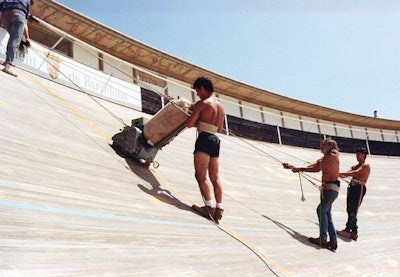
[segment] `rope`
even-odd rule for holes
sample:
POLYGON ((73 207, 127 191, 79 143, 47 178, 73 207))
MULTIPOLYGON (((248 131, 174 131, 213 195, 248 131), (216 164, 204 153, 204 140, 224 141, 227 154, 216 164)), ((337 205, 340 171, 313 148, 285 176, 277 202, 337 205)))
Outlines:
MULTIPOLYGON (((267 156, 281 164, 283 164, 283 162, 277 158, 263 150, 253 145, 246 140, 239 136, 233 133, 232 131, 224 129, 224 130, 227 134, 239 139, 250 146, 266 156, 267 156)), ((307 174, 303 172, 299 172, 303 178, 304 178, 308 181, 315 187, 319 190, 320 190, 320 186, 316 184, 316 183, 311 180, 313 180, 319 183, 321 182, 319 179, 313 176, 307 174)), ((292 155, 281 150, 275 149, 274 150, 284 154, 288 156, 293 157, 308 164, 310 164, 311 163, 302 159, 297 156, 292 155)), ((350 183, 347 179, 340 177, 339 176, 340 179, 348 184, 350 183)), ((300 181, 301 183, 301 179, 300 177, 300 181)))
POLYGON ((207 210, 209 218, 215 225, 217 228, 237 241, 243 245, 256 255, 267 267, 274 275, 279 277, 279 275, 274 271, 266 260, 265 257, 263 257, 262 253, 260 253, 253 247, 233 233, 233 231, 229 229, 226 225, 224 225, 221 223, 217 223, 214 218, 211 214, 206 204, 204 196, 202 195, 203 202, 207 210))
MULTIPOLYGON (((217 223, 214 218, 211 214, 206 203, 206 201, 204 197, 200 191, 205 208, 206 207, 209 219, 214 223, 217 228, 237 241, 243 245, 256 255, 267 267, 275 276, 279 277, 279 275, 274 271, 266 260, 264 256, 255 249, 248 243, 241 239, 236 235, 234 234, 232 230, 228 229, 229 228, 225 225, 224 224, 222 228, 222 223, 217 223)), ((196 131, 196 140, 198 136, 198 131, 196 131)))
POLYGON ((243 142, 248 145, 252 148, 253 148, 259 152, 279 163, 282 164, 283 162, 279 160, 279 159, 263 150, 256 146, 250 143, 245 139, 235 134, 231 131, 227 131, 226 129, 222 129, 230 135, 236 138, 237 138, 243 142))
MULTIPOLYGON (((118 67, 116 67, 103 58, 96 55, 88 50, 89 48, 94 49, 97 53, 102 51, 76 38, 71 36, 55 27, 40 19, 35 17, 34 20, 38 23, 58 34, 60 37, 59 41, 51 48, 50 47, 48 55, 43 55, 33 47, 29 47, 39 56, 43 56, 43 60, 42 64, 47 60, 51 67, 58 71, 63 76, 74 85, 78 88, 78 90, 86 94, 94 101, 116 119, 125 127, 128 126, 122 119, 118 117, 109 110, 81 87, 75 82, 67 76, 48 59, 50 52, 54 51, 55 45, 61 42, 62 39, 67 38, 74 42, 74 46, 75 45, 79 47, 90 56, 95 57, 110 67, 115 71, 120 73, 129 78, 132 78, 134 83, 141 83, 140 87, 147 89, 168 100, 169 101, 173 99, 173 98, 157 91, 152 87, 144 82, 142 82, 137 78, 119 69, 122 64, 129 64, 121 59, 118 67)), ((168 80, 142 68, 140 68, 132 64, 128 65, 138 70, 156 78, 163 80, 163 81, 172 83, 172 81, 168 80)), ((106 82, 103 87, 103 91, 104 90, 114 74, 110 74, 106 82)), ((181 84, 176 83, 177 85, 182 86, 181 84)))
MULTIPOLYGON (((280 276, 275 272, 273 270, 264 256, 252 246, 247 242, 242 239, 226 226, 222 226, 216 223, 212 216, 210 214, 210 217, 215 224, 218 228, 218 229, 222 231, 243 245, 255 254, 268 268, 275 276, 280 276)), ((49 103, 47 102, 38 95, 37 96, 43 101, 47 104, 64 118, 68 121, 73 125, 79 129, 87 136, 99 146, 104 150, 107 152, 105 148, 100 145, 90 137, 82 130, 75 124, 70 120, 62 114, 53 106, 49 103)), ((152 172, 156 175, 156 174, 153 170, 152 172)), ((128 170, 129 168, 125 166, 128 170)), ((203 200, 204 202, 204 197, 203 200)))
MULTIPOLYGON (((279 164, 283 164, 283 161, 282 161, 274 156, 261 149, 250 143, 245 139, 236 135, 231 131, 229 131, 229 132, 224 129, 228 134, 236 138, 237 138, 243 142, 256 150, 266 156, 279 163, 279 164)), ((320 182, 320 180, 312 176, 308 175, 303 172, 299 172, 299 177, 300 179, 300 175, 306 179, 308 181, 314 186, 318 189, 320 189, 320 186, 316 184, 312 181, 312 179, 316 181, 320 182)), ((296 158, 300 160, 303 160, 295 156, 291 155, 280 150, 278 151, 289 156, 295 157, 296 158)), ((301 183, 301 178, 300 181, 301 183)))
MULTIPOLYGON (((300 175, 308 181, 316 188, 319 190, 320 190, 321 186, 317 184, 312 180, 311 179, 309 175, 307 175, 303 172, 299 172, 300 175)), ((320 182, 319 179, 318 182, 320 182)))
POLYGON ((44 62, 45 61, 47 60, 47 62, 52 68, 56 70, 70 82, 75 86, 77 87, 79 91, 85 94, 92 100, 101 107, 124 126, 128 126, 122 119, 118 117, 107 108, 98 101, 95 97, 91 95, 87 92, 75 82, 55 66, 48 57, 50 55, 43 55, 32 46, 30 48, 39 56, 43 57, 44 62))
MULTIPOLYGON (((279 275, 275 272, 273 270, 263 256, 251 246, 236 236, 225 226, 223 227, 214 220, 214 219, 209 212, 210 218, 219 229, 242 244, 255 254, 259 258, 263 261, 263 262, 274 275, 277 276, 279 275)), ((44 56, 44 61, 47 60, 50 65, 54 68, 58 70, 63 76, 87 95, 95 102, 113 117, 119 121, 122 125, 127 126, 124 121, 113 113, 103 105, 91 95, 89 94, 82 88, 62 72, 56 68, 54 64, 48 60, 48 56, 44 56)), ((320 189, 320 186, 316 185, 311 179, 314 178, 306 175, 306 174, 299 172, 299 179, 302 196, 302 201, 305 201, 303 190, 301 177, 305 178, 308 181, 317 188, 320 189)), ((251 144, 247 141, 241 138, 240 139, 244 142, 263 154, 278 162, 282 164, 281 160, 261 149, 251 144)), ((171 98, 162 93, 154 92, 157 94, 170 100, 171 98)), ((112 77, 112 73, 108 79, 103 89, 104 89, 112 77)), ((128 75, 109 64, 113 68, 130 77, 133 76, 128 75)), ((105 60, 100 57, 96 56, 99 59, 107 63, 105 60)), ((143 87, 146 88, 146 83, 141 82, 143 87)), ((93 55, 84 48, 82 48, 90 54, 93 55)), ((133 77, 134 80, 139 81, 134 76, 133 77)), ((287 156, 293 156, 289 154, 285 153, 287 156)), ((38 53, 33 47, 32 50, 38 53)), ((232 135, 235 136, 232 132, 228 132, 232 135)), ((152 87, 150 91, 155 91, 152 87)), ((205 205, 205 200, 203 196, 203 201, 205 205)), ((45 22, 40 21, 41 25, 45 22)), ((148 72, 146 73, 153 75, 152 73, 148 72)), ((66 37, 65 33, 62 37, 66 37)), ((156 78, 160 78, 158 75, 156 78)))
POLYGON ((302 196, 301 199, 303 201, 305 201, 305 199, 303 189, 301 176, 299 171, 298 177, 299 175, 299 179, 302 196))
MULTIPOLYGON (((155 91, 154 87, 139 79, 134 75, 129 74, 122 70, 118 68, 122 65, 128 65, 133 68, 148 75, 165 82, 172 83, 180 87, 188 88, 181 84, 165 78, 143 68, 127 62, 123 60, 113 57, 114 59, 119 61, 118 67, 116 67, 105 59, 89 51, 88 49, 92 49, 97 52, 109 55, 108 53, 94 47, 88 43, 84 42, 79 39, 68 34, 40 19, 35 17, 36 22, 51 30, 61 36, 60 40, 63 38, 67 38, 72 41, 73 41, 75 46, 78 46, 81 50, 85 52, 90 56, 94 57, 99 60, 106 64, 110 67, 115 71, 129 78, 132 78, 133 82, 139 84, 140 82, 140 87, 147 89, 168 100, 168 101, 173 99, 173 97, 169 96, 162 92, 155 91)), ((113 75, 111 73, 110 77, 113 75)))
MULTIPOLYGON (((248 243, 243 240, 236 235, 226 226, 222 226, 217 223, 211 215, 210 216, 210 217, 214 223, 218 228, 218 229, 222 231, 243 245, 255 254, 267 267, 275 276, 280 276, 275 272, 273 270, 266 259, 263 255, 248 243)), ((84 91, 85 90, 78 85, 61 71, 59 71, 62 75, 77 87, 84 93, 87 95, 107 112, 113 117, 117 119, 124 125, 127 126, 121 119, 117 117, 109 110, 98 101, 92 96, 84 91)), ((49 61, 47 56, 45 56, 43 61, 48 60, 47 62, 54 68, 56 67, 49 61)), ((33 48, 32 49, 37 55, 42 56, 39 52, 33 48)), ((178 105, 174 105, 181 110, 182 110, 178 105)), ((203 196, 203 201, 205 201, 204 198, 203 196)), ((185 114, 187 114, 186 111, 185 114)))
MULTIPOLYGON (((275 276, 279 276, 271 267, 265 257, 251 246, 251 245, 240 238, 231 231, 227 226, 219 224, 215 221, 213 217, 209 214, 210 218, 219 229, 234 239, 239 242, 247 248, 259 258, 268 268, 275 276)), ((91 99, 113 117, 125 126, 127 126, 124 121, 113 113, 103 105, 93 96, 87 93, 87 92, 61 71, 48 59, 48 55, 45 55, 43 60, 48 62, 48 63, 68 80, 78 88, 82 92, 89 96, 90 100, 91 99)), ((240 138, 243 141, 265 155, 278 162, 282 165, 282 161, 272 155, 261 149, 240 138)), ((319 188, 319 186, 314 184, 306 175, 299 172, 299 176, 302 194, 304 198, 303 192, 301 176, 303 175, 304 178, 309 181, 315 186, 319 188)), ((30 48, 40 56, 43 56, 33 47, 30 48)), ((163 97, 169 97, 163 94, 155 92, 163 97)), ((44 21, 40 20, 40 24, 45 24, 44 21)), ((112 76, 111 74, 106 84, 108 83, 112 76)), ((65 33, 63 36, 64 37, 68 36, 65 33)), ((205 205, 205 200, 203 196, 203 201, 205 205)), ((232 132, 228 132, 231 134, 235 136, 232 132)), ((288 155, 290 154, 284 153, 288 155)), ((46 27, 50 28, 49 26, 46 27)))

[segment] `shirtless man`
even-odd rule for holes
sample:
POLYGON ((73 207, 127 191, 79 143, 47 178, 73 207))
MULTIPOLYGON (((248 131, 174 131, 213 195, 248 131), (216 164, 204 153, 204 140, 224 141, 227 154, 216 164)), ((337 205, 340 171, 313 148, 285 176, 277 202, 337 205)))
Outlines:
POLYGON ((282 164, 284 168, 291 169, 293 173, 302 172, 317 172, 322 171, 321 201, 317 208, 317 214, 319 219, 320 231, 320 236, 317 238, 309 238, 309 241, 313 243, 333 250, 337 250, 337 237, 335 228, 332 221, 331 210, 333 202, 337 198, 340 186, 340 182, 338 181, 339 173, 339 149, 336 142, 329 138, 322 140, 321 147, 321 152, 323 153, 323 157, 307 167, 296 167, 292 166, 287 163, 282 164), (327 233, 329 233, 330 241, 327 241, 327 233))
POLYGON ((340 173, 340 178, 352 177, 351 181, 347 189, 347 208, 348 218, 345 229, 336 233, 341 236, 352 239, 353 240, 357 240, 358 236, 357 215, 360 206, 364 196, 366 192, 366 183, 368 179, 370 172, 370 165, 365 162, 367 154, 367 150, 364 148, 356 148, 356 158, 359 164, 352 166, 350 170, 346 172, 340 173))
POLYGON ((210 79, 204 77, 200 77, 194 82, 193 86, 200 100, 192 106, 192 113, 186 123, 188 127, 196 127, 198 132, 198 137, 195 144, 194 157, 195 177, 198 183, 202 195, 205 201, 205 206, 201 207, 194 205, 191 207, 204 217, 215 220, 217 224, 222 217, 223 211, 223 206, 222 201, 223 195, 222 186, 219 177, 219 161, 220 139, 214 134, 223 130, 224 110, 222 105, 215 96, 213 85, 210 79), (209 184, 207 178, 207 174, 213 186, 215 201, 212 198, 209 184))

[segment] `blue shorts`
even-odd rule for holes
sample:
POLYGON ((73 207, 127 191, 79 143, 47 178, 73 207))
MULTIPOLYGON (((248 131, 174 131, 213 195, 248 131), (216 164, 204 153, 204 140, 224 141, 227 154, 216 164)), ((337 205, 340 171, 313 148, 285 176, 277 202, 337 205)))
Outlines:
POLYGON ((201 132, 196 140, 194 153, 199 152, 203 152, 207 154, 211 157, 219 157, 220 145, 220 139, 214 134, 209 133, 205 132, 201 132))

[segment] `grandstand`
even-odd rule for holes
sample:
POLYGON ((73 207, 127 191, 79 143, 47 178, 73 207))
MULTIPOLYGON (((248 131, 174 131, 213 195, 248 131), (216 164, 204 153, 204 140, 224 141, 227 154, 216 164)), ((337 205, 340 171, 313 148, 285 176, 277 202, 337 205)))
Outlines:
POLYGON ((189 86, 197 76, 206 75, 213 79, 219 97, 224 104, 227 115, 226 130, 237 131, 239 136, 301 147, 319 148, 319 142, 323 137, 330 136, 336 138, 343 152, 353 152, 355 146, 365 146, 372 155, 400 156, 400 121, 369 117, 343 112, 303 102, 243 84, 203 69, 150 47, 115 31, 52 1, 39 1, 33 7, 33 13, 41 19, 42 24, 32 26, 32 36, 39 42, 55 49, 60 53, 66 55, 83 64, 117 78, 140 86, 143 109, 155 113, 165 102, 166 98, 183 97, 195 101, 195 95, 189 86))
MULTIPOLYGON (((400 257, 398 231, 400 226, 398 172, 400 164, 400 121, 359 116, 305 103, 239 83, 163 53, 104 26, 53 1, 36 0, 33 12, 40 22, 31 26, 33 43, 29 53, 18 60, 18 78, 2 74, 0 106, 1 128, 0 227, 0 276, 58 276, 63 275, 166 276, 397 276, 400 272, 400 257), (158 168, 144 168, 129 160, 118 156, 109 145, 111 136, 133 119, 140 117, 150 118, 172 98, 183 97, 193 101, 195 96, 189 85, 199 75, 211 75, 226 112, 226 132, 222 135, 221 174, 225 192, 226 215, 220 228, 193 213, 189 205, 202 202, 193 174, 192 153, 195 135, 194 130, 186 130, 157 155, 158 168), (307 244, 307 237, 316 235, 318 231, 315 209, 319 200, 319 191, 309 182, 283 169, 280 162, 303 165, 320 158, 319 143, 326 136, 334 136, 342 150, 340 167, 345 170, 355 163, 354 146, 365 146, 369 149, 372 172, 366 197, 359 215, 360 237, 356 243, 339 240, 339 247, 336 253, 307 244), (306 201, 301 203, 299 185, 303 185, 306 201)), ((345 219, 346 182, 342 181, 341 193, 334 205, 333 215, 337 229, 344 227, 345 219)), ((0 29, 0 59, 4 58, 5 31, 0 29)))

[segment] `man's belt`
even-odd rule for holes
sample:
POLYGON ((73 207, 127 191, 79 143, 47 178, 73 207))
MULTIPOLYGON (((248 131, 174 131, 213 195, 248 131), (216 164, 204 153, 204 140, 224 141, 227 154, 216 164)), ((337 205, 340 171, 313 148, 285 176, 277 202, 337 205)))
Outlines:
POLYGON ((352 179, 350 183, 350 186, 358 186, 365 185, 366 182, 360 180, 354 179, 352 179))
POLYGON ((331 181, 323 182, 322 184, 322 188, 325 190, 333 190, 339 192, 340 188, 340 181, 336 180, 335 181, 331 181))

